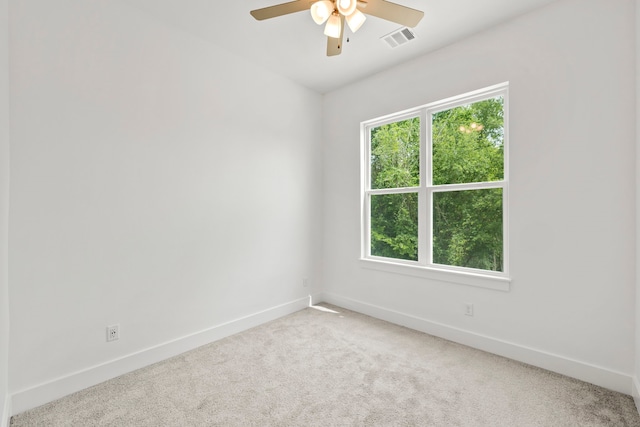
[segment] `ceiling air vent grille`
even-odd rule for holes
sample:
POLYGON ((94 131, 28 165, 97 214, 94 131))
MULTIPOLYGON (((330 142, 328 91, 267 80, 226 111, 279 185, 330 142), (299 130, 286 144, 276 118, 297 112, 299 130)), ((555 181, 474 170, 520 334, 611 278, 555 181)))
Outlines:
POLYGON ((397 30, 389 34, 382 37, 381 39, 388 44, 391 48, 395 48, 408 42, 415 39, 415 34, 409 28, 405 27, 397 30))

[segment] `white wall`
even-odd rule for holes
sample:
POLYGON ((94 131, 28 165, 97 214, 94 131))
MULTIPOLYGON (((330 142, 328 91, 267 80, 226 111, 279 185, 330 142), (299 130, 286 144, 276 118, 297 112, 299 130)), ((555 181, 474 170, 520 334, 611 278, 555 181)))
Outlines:
POLYGON ((161 344, 276 307, 303 307, 311 290, 302 286, 303 276, 318 284, 321 211, 321 97, 198 38, 165 26, 122 2, 71 0, 45 1, 27 0, 11 3, 11 129, 12 137, 9 272, 11 321, 10 382, 15 413, 118 372, 119 367, 104 374, 104 367, 161 344), (105 326, 120 323, 120 341, 105 343, 105 326))
POLYGON ((8 356, 9 334, 8 267, 8 224, 9 202, 9 59, 8 0, 0 0, 0 145, 0 426, 6 425, 9 410, 8 383, 8 356))
POLYGON ((634 1, 563 0, 491 30, 327 95, 324 102, 326 137, 325 154, 325 299, 412 325, 421 325, 425 330, 629 393, 634 369, 635 181, 635 143, 634 40, 634 1), (512 287, 508 293, 363 269, 358 262, 360 247, 359 157, 360 153, 358 122, 506 81, 510 81, 510 244, 512 287), (475 317, 463 316, 463 302, 475 303, 475 317))
MULTIPOLYGON (((67 389, 86 385, 87 378, 61 388, 62 379, 77 376, 170 341, 305 297, 310 290, 300 287, 304 275, 319 284, 320 231, 324 225, 325 298, 380 314, 421 320, 443 335, 494 349, 521 348, 520 357, 541 356, 531 362, 579 377, 590 366, 593 381, 621 389, 634 370, 634 157, 633 1, 566 0, 324 97, 326 142, 320 153, 320 97, 201 40, 165 26, 118 2, 73 0, 1 2, 0 10, 9 7, 11 19, 11 113, 12 155, 10 279, 11 307, 10 391, 21 398, 17 409, 24 409, 67 389), (512 290, 507 293, 364 270, 359 265, 359 121, 507 80, 511 81, 511 230, 512 290), (105 344, 106 324, 121 323, 121 341, 105 344), (462 316, 462 302, 475 302, 475 317, 462 316), (322 160, 326 161, 324 182, 320 180, 322 160)), ((0 140, 0 238, 7 227, 8 187, 8 132, 0 140)), ((0 247, 0 329, 7 329, 7 261, 0 247)), ((6 371, 7 334, 0 334, 0 392, 6 371)), ((0 120, 7 121, 8 92, 0 75, 0 120)), ((0 70, 7 69, 6 38, 0 36, 0 70)))
POLYGON ((640 412, 640 249, 640 227, 637 226, 640 222, 640 173, 637 172, 640 170, 640 0, 635 1, 636 44, 635 51, 636 67, 635 71, 636 85, 636 116, 635 120, 636 126, 636 223, 636 273, 635 316, 635 373, 633 379, 633 396, 637 407, 640 412))

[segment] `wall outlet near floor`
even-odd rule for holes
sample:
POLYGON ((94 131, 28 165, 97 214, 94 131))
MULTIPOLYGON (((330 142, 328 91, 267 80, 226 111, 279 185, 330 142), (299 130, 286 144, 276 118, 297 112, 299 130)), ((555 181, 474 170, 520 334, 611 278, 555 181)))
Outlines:
POLYGON ((473 316, 474 314, 474 308, 473 303, 465 303, 465 312, 464 314, 468 316, 473 316))
POLYGON ((110 325, 112 326, 107 326, 107 334, 106 338, 107 342, 119 340, 119 325, 110 325))
POLYGON ((307 278, 303 278, 302 283, 304 288, 310 287, 309 286, 309 279, 307 278))

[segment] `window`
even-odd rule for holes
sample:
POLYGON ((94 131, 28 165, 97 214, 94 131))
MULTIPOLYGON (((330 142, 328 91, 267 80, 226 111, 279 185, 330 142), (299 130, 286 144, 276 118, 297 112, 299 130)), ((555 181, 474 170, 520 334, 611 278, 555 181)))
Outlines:
POLYGON ((503 84, 411 110, 363 123, 364 146, 363 177, 363 260, 396 266, 418 267, 424 270, 507 278, 508 269, 507 236, 508 183, 507 172, 507 103, 508 85, 503 84))

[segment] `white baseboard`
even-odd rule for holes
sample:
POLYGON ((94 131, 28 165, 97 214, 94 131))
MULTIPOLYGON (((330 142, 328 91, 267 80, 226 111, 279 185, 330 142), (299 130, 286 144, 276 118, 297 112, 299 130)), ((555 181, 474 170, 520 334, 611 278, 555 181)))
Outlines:
POLYGON ((640 415, 640 383, 637 374, 632 377, 632 394, 631 394, 634 400, 637 409, 640 415))
POLYGON ((41 405, 132 371, 166 359, 207 344, 295 312, 308 307, 310 303, 310 298, 306 297, 283 304, 188 335, 99 365, 94 366, 12 394, 11 399, 11 411, 16 414, 41 405))
POLYGON ((545 369, 600 386, 629 395, 632 394, 632 379, 630 375, 614 371, 587 363, 483 335, 385 308, 331 293, 322 293, 315 296, 314 302, 325 302, 416 330, 485 351, 545 369))
POLYGON ((309 295, 310 299, 310 305, 313 305, 325 302, 324 297, 324 293, 314 293, 316 294, 309 295))

